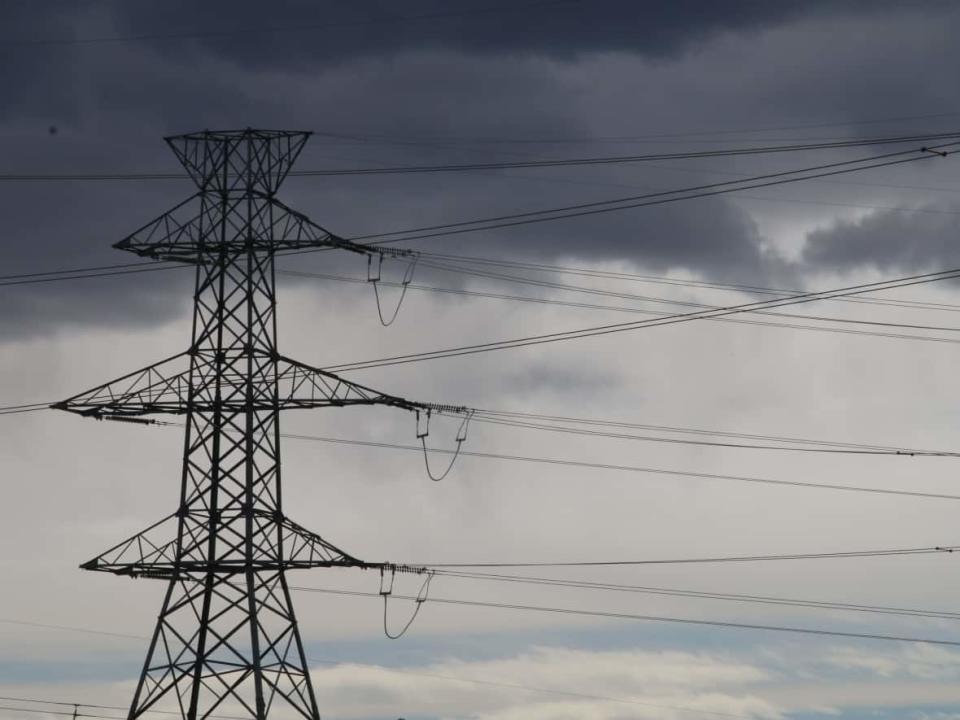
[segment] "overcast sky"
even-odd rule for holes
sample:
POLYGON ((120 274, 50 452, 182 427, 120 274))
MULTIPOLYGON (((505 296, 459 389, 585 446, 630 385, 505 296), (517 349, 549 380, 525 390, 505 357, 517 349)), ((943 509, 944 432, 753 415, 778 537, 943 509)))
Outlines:
MULTIPOLYGON (((956 86, 960 8, 949 2, 706 2, 357 0, 64 2, 0 0, 0 174, 178 173, 163 136, 197 130, 257 127, 314 131, 295 168, 309 170, 627 155, 960 131, 956 86)), ((693 720, 699 718, 960 720, 960 630, 954 621, 636 593, 604 592, 436 577, 432 597, 955 641, 953 646, 427 604, 402 640, 385 639, 380 600, 297 591, 294 596, 323 717, 365 720, 693 720)), ((447 479, 433 484, 416 452, 292 438, 283 447, 287 515, 358 558, 401 562, 572 561, 805 553, 960 545, 956 500, 743 482, 731 476, 958 496, 954 459, 780 452, 579 436, 474 423, 465 451, 698 473, 710 478, 462 456, 447 479)), ((320 366, 627 321, 702 304, 730 305, 767 297, 720 285, 821 290, 960 266, 960 161, 950 156, 831 178, 554 222, 412 241, 422 251, 604 271, 605 276, 494 268, 540 285, 419 267, 395 324, 382 328, 370 284, 280 274, 280 343, 283 354, 320 366)), ((574 341, 348 373, 355 381, 412 399, 645 425, 955 451, 959 292, 949 281, 875 295, 925 306, 824 302, 783 309, 804 319, 747 315, 751 323, 699 321, 574 341)), ((162 599, 162 583, 81 572, 76 566, 176 509, 183 431, 106 423, 48 411, 0 416, 0 696, 126 706, 162 599)), ((278 197, 326 228, 348 237, 591 202, 874 156, 887 149, 859 149, 610 165, 287 179, 278 197)), ((0 406, 59 400, 187 348, 191 272, 170 271, 0 287, 0 406)), ((533 572, 541 577, 951 612, 960 589, 955 554, 533 572)), ((191 194, 189 181, 11 181, 0 178, 3 276, 137 261, 110 246, 191 194)), ((283 428, 299 435, 405 445, 415 442, 414 418, 395 409, 363 408, 289 414, 283 428)), ((366 280, 364 260, 324 253, 277 261, 280 269, 366 280)), ((294 586, 377 593, 374 573, 316 570, 290 574, 294 586)), ((2 701, 1 717, 31 719, 53 706, 2 701)), ((456 425, 435 422, 431 445, 452 448, 456 425)), ((410 605, 396 600, 387 607, 392 630, 406 622, 410 605)), ((692 437, 662 430, 632 430, 647 437, 692 437)), ((401 278, 405 266, 389 261, 384 279, 401 278)), ((400 578, 397 590, 416 594, 416 579, 400 578)), ((383 287, 386 311, 398 293, 383 287)))

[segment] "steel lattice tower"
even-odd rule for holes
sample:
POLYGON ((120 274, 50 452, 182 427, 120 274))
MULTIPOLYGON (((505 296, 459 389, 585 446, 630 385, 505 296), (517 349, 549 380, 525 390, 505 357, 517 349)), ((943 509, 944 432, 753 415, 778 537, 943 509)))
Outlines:
POLYGON ((370 567, 286 518, 282 505, 279 414, 282 409, 384 404, 413 410, 434 407, 377 392, 278 354, 274 257, 278 252, 317 248, 337 248, 369 255, 385 251, 338 238, 275 199, 276 192, 310 133, 251 130, 195 133, 166 138, 199 190, 195 195, 114 246, 147 257, 196 265, 192 339, 188 351, 71 398, 54 407, 101 419, 156 422, 143 416, 158 413, 185 415, 184 454, 179 507, 173 514, 87 563, 82 568, 166 580, 167 590, 128 717, 133 719, 172 697, 182 717, 197 720, 219 710, 263 720, 273 707, 285 704, 310 719, 320 718, 286 578, 288 569, 340 566, 370 567))

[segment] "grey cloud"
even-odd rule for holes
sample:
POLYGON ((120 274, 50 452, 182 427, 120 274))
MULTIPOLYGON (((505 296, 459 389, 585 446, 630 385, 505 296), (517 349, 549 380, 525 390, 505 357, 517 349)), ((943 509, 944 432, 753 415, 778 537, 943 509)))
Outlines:
MULTIPOLYGON (((283 46, 231 36, 229 52, 211 40, 83 46, 4 46, 1 51, 13 70, 0 84, 5 100, 0 112, 5 167, 21 171, 177 170, 159 136, 202 128, 253 125, 353 132, 362 139, 317 135, 306 149, 298 167, 448 162, 566 154, 613 154, 636 145, 498 146, 444 142, 442 137, 497 136, 531 138, 634 134, 695 127, 739 127, 905 114, 902 107, 943 108, 943 80, 929 58, 951 53, 956 16, 937 2, 924 5, 924 12, 873 5, 868 13, 845 4, 826 21, 824 5, 744 2, 720 14, 713 3, 670 4, 651 10, 646 4, 591 3, 591 19, 603 36, 563 34, 551 25, 519 36, 512 29, 456 20, 481 34, 424 36, 428 24, 408 28, 382 46, 372 25, 356 32, 365 41, 344 50, 353 31, 338 33, 336 43, 310 57, 291 33, 283 46), (732 29, 768 34, 749 48, 721 36, 732 29), (565 52, 547 52, 541 42, 546 37, 565 52), (342 52, 339 62, 326 62, 326 52, 342 52), (613 22, 615 13, 626 13, 632 22, 613 22), (861 25, 870 41, 850 33, 861 25), (49 124, 61 128, 56 137, 46 134, 49 124), (638 7, 651 14, 640 24, 638 7)), ((747 212, 726 199, 712 199, 416 243, 426 249, 542 260, 622 261, 653 271, 683 270, 716 280, 803 284, 747 212)), ((601 171, 527 172, 289 181, 280 197, 328 228, 346 236, 599 200, 717 179, 713 174, 665 175, 653 168, 633 166, 601 171)), ((1 203, 5 223, 4 266, 8 273, 129 261, 108 246, 191 192, 187 183, 6 185, 1 203)), ((184 283, 157 272, 128 278, 7 288, 0 329, 5 337, 42 333, 70 324, 158 323, 181 313, 184 283)), ((13 31, 26 38, 63 33, 89 37, 99 32, 162 32, 207 26, 217 3, 178 13, 176 3, 153 7, 120 3, 80 12, 66 3, 54 6, 50 28, 15 4, 4 6, 13 31)), ((237 28, 264 21, 244 2, 230 18, 237 28)), ((745 166, 751 172, 802 165, 801 158, 745 166)), ((289 2, 276 11, 276 23, 306 11, 306 5, 289 2)), ((556 7, 557 22, 571 22, 579 3, 556 7)), ((827 256, 814 237, 807 255, 811 266, 827 256)), ((877 132, 871 125, 829 132, 877 132)), ((368 13, 386 12, 385 6, 370 5, 368 13)))
POLYGON ((258 66, 337 60, 367 55, 390 55, 410 49, 438 49, 484 53, 531 53, 567 58, 586 52, 620 50, 652 57, 669 57, 685 51, 695 42, 719 33, 750 31, 806 15, 816 15, 854 7, 856 3, 734 0, 720 4, 706 0, 683 0, 667 3, 638 3, 621 0, 535 2, 512 5, 470 0, 452 6, 419 0, 398 4, 380 0, 348 5, 325 3, 321 9, 311 0, 288 0, 272 3, 269 17, 264 17, 263 6, 255 2, 207 3, 199 5, 181 0, 160 5, 118 4, 114 22, 122 34, 160 36, 151 41, 160 52, 179 52, 163 34, 183 32, 182 26, 170 19, 188 17, 199 32, 190 41, 218 55, 245 65, 258 66), (274 28, 275 32, 244 33, 251 28, 274 28), (279 44, 285 49, 280 61, 275 51, 279 44))
POLYGON ((870 214, 860 220, 839 222, 831 227, 808 234, 801 260, 810 270, 847 272, 866 267, 885 272, 909 272, 955 268, 960 262, 960 250, 957 243, 957 235, 960 228, 960 206, 940 204, 928 206, 915 213, 879 211, 870 214))

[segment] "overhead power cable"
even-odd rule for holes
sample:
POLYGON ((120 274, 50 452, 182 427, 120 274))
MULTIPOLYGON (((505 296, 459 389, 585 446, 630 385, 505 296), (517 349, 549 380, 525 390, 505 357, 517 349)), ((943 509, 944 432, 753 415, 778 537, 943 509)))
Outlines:
MULTIPOLYGON (((865 493, 942 500, 960 500, 960 495, 942 493, 829 483, 796 481, 753 476, 725 474, 652 467, 582 461, 569 459, 463 450, 458 444, 457 450, 433 449, 429 453, 529 463, 533 463, 572 467, 701 479, 731 481, 800 488, 865 493)), ((298 440, 407 451, 420 453, 425 450, 421 446, 290 433, 281 433, 281 437, 298 440)), ((955 456, 951 454, 936 451, 870 450, 868 446, 863 446, 868 449, 849 451, 856 454, 955 456)), ((148 423, 159 426, 180 427, 180 423, 154 420, 148 423)), ((27 409, 14 410, 9 412, 26 412, 43 410, 48 406, 31 406, 27 409)), ((7 414, 0 407, 0 414, 7 414)), ((769 447, 769 449, 788 449, 784 448, 769 447)), ((731 443, 722 446, 736 446, 731 443)), ((795 451, 801 448, 788 448, 795 451)))
MULTIPOLYGON (((389 287, 442 294, 449 294, 472 297, 581 309, 600 310, 663 317, 672 313, 617 305, 606 305, 559 300, 550 298, 487 292, 476 290, 433 286, 416 283, 405 284, 381 280, 380 285, 389 287)), ((718 318, 710 322, 717 322, 808 331, 869 336, 905 340, 960 344, 960 339, 930 335, 884 332, 825 325, 816 325, 737 318, 718 318)), ((320 273, 284 270, 277 270, 279 274, 366 285, 368 281, 362 278, 320 273)), ((858 323, 855 319, 844 321, 858 323)))
MULTIPOLYGON (((155 272, 159 270, 171 270, 178 267, 189 267, 185 265, 170 265, 153 262, 147 263, 133 263, 137 265, 148 266, 124 270, 109 270, 102 272, 91 272, 69 273, 63 272, 43 273, 47 277, 29 277, 22 280, 12 279, 6 280, 0 279, 0 287, 6 287, 12 285, 35 285, 40 283, 59 282, 66 280, 86 280, 90 278, 113 277, 120 275, 133 275, 146 272, 155 272)), ((40 273, 30 273, 30 275, 37 275, 40 273)))
POLYGON ((0 624, 14 625, 44 629, 69 631, 90 634, 131 639, 150 639, 143 636, 110 631, 89 629, 60 625, 29 621, 9 618, 0 618, 0 624))
MULTIPOLYGON (((528 686, 519 684, 471 678, 350 661, 339 661, 313 658, 309 664, 318 664, 367 668, 379 671, 441 680, 445 681, 518 690, 529 692, 642 706, 646 706, 718 717, 741 718, 748 720, 747 716, 730 713, 678 706, 657 704, 640 701, 586 693, 528 686)), ((0 696, 0 701, 49 705, 74 708, 127 711, 128 707, 82 702, 73 702, 18 696, 0 696)), ((151 708, 144 711, 153 714, 180 714, 174 711, 167 711, 151 708)), ((235 716, 219 715, 209 715, 216 720, 242 720, 235 716)), ((82 628, 65 628, 61 626, 52 626, 62 629, 85 632, 100 632, 82 628)), ((145 637, 133 636, 139 639, 149 639, 145 637)), ((96 717, 90 715, 82 714, 79 716, 96 717)))
POLYGON ((95 718, 99 720, 125 720, 124 717, 114 715, 114 716, 78 712, 19 707, 0 705, 0 710, 5 711, 13 711, 21 713, 41 714, 81 718, 95 718))
MULTIPOLYGON (((625 293, 603 289, 542 280, 495 272, 465 269, 460 267, 426 261, 422 261, 422 265, 447 272, 463 274, 496 280, 585 294, 596 295, 618 299, 705 309, 717 309, 721 306, 698 302, 630 293, 625 293)), ((956 332, 960 331, 960 327, 936 325, 924 325, 916 323, 898 323, 828 316, 782 313, 757 310, 755 314, 791 320, 809 320, 842 324, 852 324, 929 331, 956 332)), ((789 297, 789 294, 781 293, 779 297, 789 297)))
POLYGON ((474 413, 472 421, 515 428, 528 429, 611 439, 713 447, 729 449, 745 449, 834 454, 915 456, 920 457, 960 457, 960 453, 943 451, 928 451, 904 449, 865 449, 812 447, 800 445, 773 445, 754 443, 743 443, 697 440, 682 438, 668 438, 620 433, 559 425, 507 419, 495 416, 485 416, 481 413, 474 413))
MULTIPOLYGON (((671 314, 637 308, 564 301, 555 299, 512 295, 410 283, 406 286, 388 281, 380 281, 385 286, 407 287, 414 290, 576 308, 603 310, 664 317, 671 314)), ((751 325, 850 335, 858 335, 905 340, 946 343, 957 343, 957 339, 938 336, 883 332, 817 325, 734 318, 717 318, 717 322, 751 325)), ((128 272, 107 272, 65 276, 59 275, 71 271, 50 271, 51 277, 14 279, 19 276, 6 276, 11 279, 0 278, 0 287, 5 286, 122 275, 128 272)), ((882 299, 852 298, 835 298, 839 302, 861 302, 924 309, 958 311, 960 307, 939 303, 915 303, 882 299)), ((562 289, 568 287, 573 291, 627 298, 626 294, 571 286, 555 283, 547 284, 535 281, 528 282, 519 278, 511 280, 505 275, 491 275, 490 278, 562 289)), ((902 328, 918 328, 916 324, 883 322, 809 316, 792 316, 812 318, 819 322, 837 321, 843 324, 858 324, 902 328)), ((338 275, 287 270, 278 270, 280 274, 355 283, 367 284, 367 280, 338 275)), ((138 264, 146 267, 129 272, 147 272, 189 267, 185 265, 149 262, 138 264)), ((639 300, 674 304, 685 304, 669 300, 639 296, 631 296, 639 300)), ((663 280, 664 284, 700 286, 704 283, 663 280)), ((449 272, 464 272, 448 266, 449 272)), ((771 291, 783 295, 791 291, 771 291)), ((485 276, 475 272, 464 271, 468 274, 485 276)), ((42 273, 29 273, 28 276, 36 276, 42 273)))
POLYGON ((19 414, 49 409, 50 403, 32 403, 29 404, 0 407, 0 415, 6 415, 19 414))
MULTIPOLYGON (((567 690, 537 687, 520 684, 473 678, 352 661, 338 661, 314 658, 308 660, 308 664, 315 664, 370 669, 380 672, 426 678, 462 684, 492 687, 563 697, 669 710, 714 717, 729 718, 740 720, 755 720, 755 716, 674 705, 646 702, 639 700, 567 690)), ((117 710, 127 711, 129 707, 45 700, 15 696, 0 699, 9 702, 21 702, 78 708, 117 710)), ((205 716, 214 720, 247 720, 236 716, 232 716, 212 714, 205 716)), ((178 711, 167 711, 150 708, 143 711, 150 714, 181 715, 178 711)))
MULTIPOLYGON (((959 501, 960 495, 951 494, 826 483, 783 480, 762 477, 679 470, 675 469, 592 462, 556 458, 474 451, 460 449, 459 456, 518 462, 635 473, 699 479, 741 482, 806 489, 853 492, 929 499, 959 501)), ((397 450, 422 453, 424 449, 419 445, 413 445, 289 433, 280 433, 283 438, 326 443, 397 450)), ((458 450, 431 449, 430 453, 452 455, 458 450)))
MULTIPOLYGON (((701 479, 731 481, 800 488, 865 493, 942 500, 960 500, 960 495, 941 493, 828 483, 796 481, 752 476, 725 474, 652 467, 582 461, 568 459, 462 450, 459 446, 457 450, 431 449, 430 453, 529 463, 533 463, 615 471, 701 479)), ((290 433, 280 433, 283 438, 327 443, 398 450, 420 453, 424 450, 421 446, 290 433)), ((180 427, 179 423, 153 420, 150 424, 159 426, 180 427)), ((46 409, 39 406, 28 410, 19 410, 23 412, 46 409)), ((911 454, 900 451, 886 454, 911 454)))
POLYGON ((930 114, 854 120, 843 122, 800 124, 715 130, 690 130, 682 132, 658 132, 642 135, 564 137, 542 138, 506 138, 447 136, 433 136, 429 137, 404 135, 366 134, 360 135, 349 132, 321 131, 316 134, 328 137, 356 139, 367 141, 380 140, 401 143, 458 144, 472 145, 477 144, 585 144, 603 142, 642 142, 650 140, 728 135, 739 135, 811 129, 820 129, 896 123, 908 121, 954 118, 960 115, 957 111, 930 114))
MULTIPOLYGON (((797 294, 801 291, 660 277, 600 270, 447 254, 420 252, 423 257, 461 263, 498 266, 566 274, 668 285, 697 287, 782 296, 797 294)), ((158 261, 143 262, 15 274, 0 276, 0 286, 29 284, 78 279, 124 275, 127 268, 133 268, 132 272, 148 272, 156 270, 185 269, 188 265, 158 261), (112 272, 120 268, 125 272, 112 272)), ((538 303, 663 315, 654 312, 616 306, 603 306, 580 303, 569 303, 552 299, 505 295, 453 288, 434 287, 410 282, 410 289, 538 303)), ((554 288, 581 291, 627 299, 658 301, 663 299, 571 286, 560 283, 547 284, 537 281, 501 274, 484 275, 472 270, 446 264, 445 271, 554 288)), ((881 305, 918 309, 960 312, 960 305, 879 298, 848 297, 835 299, 839 302, 881 305)), ((337 275, 290 270, 277 270, 280 274, 367 284, 366 280, 337 275)), ((732 322, 846 333, 851 332, 836 328, 828 329, 758 321, 726 320, 732 322)), ((951 342, 951 339, 877 333, 853 332, 863 334, 904 339, 916 339, 951 342)), ((392 286, 396 284, 381 280, 382 285, 392 286)))
MULTIPOLYGON (((948 215, 960 215, 958 211, 926 207, 902 207, 896 206, 808 199, 790 198, 779 195, 775 197, 744 194, 738 194, 739 199, 768 202, 808 204, 913 213, 948 215)), ((526 175, 510 173, 496 177, 509 180, 545 182, 600 187, 611 187, 652 190, 661 188, 646 187, 628 183, 567 178, 542 174, 526 175)), ((875 183, 846 180, 810 180, 815 184, 892 188, 954 193, 960 193, 960 189, 949 187, 895 183, 875 183)), ((439 149, 451 148, 450 143, 389 141, 369 136, 335 134, 330 137, 335 140, 366 144, 370 142, 392 145, 409 145, 439 149)), ((669 171, 692 172, 720 175, 748 177, 750 173, 710 170, 703 168, 693 168, 685 165, 646 165, 649 167, 669 171)), ((482 155, 484 161, 492 154, 510 157, 534 157, 529 153, 492 151, 488 148, 456 146, 455 148, 482 155)), ((781 139, 778 141, 830 141, 832 138, 801 138, 781 139)), ((676 140, 651 141, 676 144, 676 140)), ((774 142, 773 138, 764 138, 763 142, 774 142)), ((700 140, 692 142, 717 142, 700 140)))
MULTIPOLYGON (((957 455, 954 451, 830 440, 766 434, 738 432, 705 428, 632 422, 612 419, 575 417, 570 416, 484 408, 468 408, 469 414, 476 420, 507 421, 521 427, 582 431, 587 435, 596 435, 619 439, 632 439, 671 443, 678 441, 717 447, 798 450, 850 451, 854 454, 879 454, 884 455, 950 457, 957 455), (692 440, 667 436, 640 436, 611 430, 649 431, 702 438, 711 438, 711 440, 692 440), (591 432, 599 427, 600 432, 591 432)), ((50 402, 0 407, 0 414, 21 411, 48 409, 50 402)))
MULTIPOLYGON (((800 294, 804 290, 779 288, 649 275, 636 273, 533 262, 422 251, 417 252, 424 259, 452 262, 459 264, 501 267, 553 274, 570 275, 648 284, 713 289, 732 292, 784 296, 800 294)), ((900 299, 851 297, 840 299, 836 302, 856 304, 879 305, 926 310, 939 310, 960 312, 960 305, 955 304, 904 300, 900 299)), ((288 269, 284 273, 291 274, 288 269)))
MULTIPOLYGON (((751 156, 773 154, 880 147, 919 142, 939 142, 960 139, 960 132, 954 131, 949 133, 919 134, 817 142, 754 146, 696 151, 607 156, 520 160, 496 162, 342 168, 291 170, 287 177, 322 177, 463 172, 490 170, 606 165, 658 161, 751 156)), ((88 173, 0 173, 0 181, 22 182, 39 181, 189 180, 191 176, 182 173, 144 172, 97 172, 88 173)), ((870 158, 863 158, 845 163, 866 162, 903 153, 894 153, 870 158)))
MULTIPOLYGON (((727 194, 743 190, 787 184, 800 181, 833 176, 945 157, 953 153, 960 143, 949 143, 942 145, 902 151, 755 176, 750 178, 697 185, 681 189, 660 191, 605 200, 435 225, 381 233, 374 233, 350 237, 351 241, 377 240, 379 244, 402 242, 418 239, 425 239, 560 220, 727 194)), ((295 252, 313 252, 309 249, 295 252)))
MULTIPOLYGON (((675 434, 739 439, 747 441, 785 443, 817 447, 863 450, 892 451, 904 451, 911 452, 913 448, 874 444, 858 443, 765 434, 738 432, 712 429, 630 422, 619 420, 595 418, 587 418, 482 408, 474 410, 474 415, 537 420, 570 425, 665 432, 675 434)), ((942 452, 929 450, 916 450, 920 452, 942 452)))
POLYGON ((960 137, 960 133, 954 132, 927 135, 906 135, 887 137, 746 147, 697 151, 575 158, 536 159, 495 162, 481 162, 454 164, 391 166, 292 171, 290 175, 311 176, 377 175, 512 169, 615 164, 670 160, 701 159, 719 157, 731 157, 872 147, 921 142, 955 140, 960 137))
POLYGON ((705 564, 835 559, 855 559, 910 556, 938 554, 952 554, 960 551, 960 545, 942 545, 942 546, 819 552, 780 554, 717 556, 656 559, 632 559, 620 560, 521 562, 510 561, 482 562, 413 562, 405 564, 411 567, 427 567, 432 569, 447 568, 550 568, 670 565, 705 564))
POLYGON ((643 594, 694 599, 716 600, 832 611, 844 611, 921 618, 953 620, 960 620, 960 613, 933 610, 810 600, 761 595, 710 592, 662 587, 630 585, 541 577, 430 569, 436 577, 449 577, 471 580, 588 590, 643 594))
MULTIPOLYGON (((797 181, 820 177, 809 173, 844 166, 843 173, 885 166, 890 163, 851 168, 846 166, 867 162, 871 159, 859 159, 757 176, 740 180, 682 188, 643 195, 560 207, 550 209, 490 217, 441 225, 434 225, 350 238, 353 242, 403 235, 392 239, 386 239, 376 244, 386 244, 424 237, 438 237, 449 233, 431 231, 451 229, 461 232, 465 226, 488 224, 475 229, 491 229, 488 223, 523 219, 538 222, 579 216, 579 213, 545 217, 538 219, 534 217, 574 210, 582 210, 602 208, 605 213, 610 205, 639 200, 649 200, 653 202, 627 205, 611 209, 625 209, 664 202, 671 202, 737 191, 741 184, 781 178, 772 184, 797 181), (783 176, 789 176, 790 180, 783 180, 783 176)), ((26 284, 30 282, 50 282, 56 276, 81 274, 85 277, 101 277, 115 274, 112 270, 130 268, 134 271, 145 271, 166 267, 185 267, 179 264, 158 265, 149 262, 84 268, 59 270, 42 273, 29 273, 0 276, 0 284, 26 284)), ((925 147, 921 154, 892 163, 911 162, 938 156, 936 152, 946 152, 941 148, 931 148, 935 153, 925 152, 925 147)), ((289 255, 318 251, 317 248, 278 254, 289 255)), ((912 154, 916 151, 903 151, 892 155, 912 154)), ((835 170, 825 174, 829 175, 838 174, 835 170)))
MULTIPOLYGON (((78 269, 75 274, 68 270, 5 276, 0 277, 0 286, 32 284, 68 280, 123 275, 138 272, 148 272, 188 267, 184 265, 147 262, 112 267, 134 267, 120 271, 89 272, 97 268, 78 269)), ((498 299, 652 315, 662 317, 668 314, 633 308, 580 303, 571 303, 544 298, 533 298, 429 286, 414 283, 398 284, 380 280, 382 285, 425 291, 483 297, 498 299)), ((447 271, 506 281, 614 297, 652 302, 703 307, 717 307, 708 305, 566 285, 561 283, 549 283, 506 275, 486 273, 431 263, 424 264, 447 271)), ((860 331, 777 322, 736 319, 724 319, 725 322, 818 331, 936 342, 958 342, 954 339, 932 336, 860 331)), ((926 326, 910 323, 896 323, 816 316, 796 315, 781 315, 823 322, 830 322, 910 329, 955 331, 956 327, 926 326)), ((366 280, 328 274, 282 270, 278 273, 294 276, 362 283, 366 284, 366 280)), ((889 304, 902 304, 889 300, 889 304)))
MULTIPOLYGON (((108 710, 128 711, 130 707, 82 702, 72 702, 17 696, 0 696, 0 701, 49 705, 61 707, 69 707, 77 709, 76 717, 106 717, 97 715, 90 715, 79 711, 79 709, 108 710)), ((173 715, 182 716, 182 712, 161 710, 154 708, 149 708, 141 711, 152 714, 173 715)), ((209 714, 205 716, 215 720, 248 720, 240 716, 209 714)), ((50 712, 54 714, 67 714, 73 716, 74 712, 64 713, 37 709, 15 708, 29 712, 50 712)))
POLYGON ((646 328, 730 315, 867 293, 940 281, 960 277, 960 269, 949 270, 904 277, 893 280, 865 283, 827 291, 815 291, 792 296, 667 316, 656 318, 563 331, 447 348, 432 351, 391 356, 372 360, 352 362, 329 366, 325 369, 332 372, 375 368, 443 358, 454 357, 604 335, 646 328))
MULTIPOLYGON (((753 476, 736 475, 652 467, 582 461, 567 459, 463 450, 459 443, 456 450, 430 449, 430 453, 529 463, 533 463, 582 468, 709 480, 718 480, 807 489, 852 492, 926 499, 960 501, 960 495, 920 491, 829 483, 796 481, 753 476)), ((398 450, 420 453, 426 452, 423 446, 282 432, 279 436, 289 439, 362 447, 398 450)), ((181 423, 167 421, 151 420, 146 424, 161 427, 182 427, 181 423)))
MULTIPOLYGON (((825 629, 701 619, 565 608, 532 605, 447 598, 429 597, 420 603, 518 610, 534 612, 591 617, 597 618, 671 623, 678 624, 719 627, 731 629, 768 631, 854 639, 921 643, 941 646, 960 647, 960 640, 952 640, 871 633, 864 633, 825 629)), ((290 590, 354 597, 381 598, 380 593, 299 586, 291 586, 290 590)), ((419 601, 416 596, 393 594, 392 598, 413 601, 419 601)))

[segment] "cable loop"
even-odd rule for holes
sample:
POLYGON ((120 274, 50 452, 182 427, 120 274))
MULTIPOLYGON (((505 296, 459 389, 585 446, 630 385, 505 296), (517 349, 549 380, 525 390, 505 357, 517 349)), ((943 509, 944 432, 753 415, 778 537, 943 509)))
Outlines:
POLYGON ((474 409, 465 410, 463 419, 458 429, 455 440, 457 445, 449 464, 439 476, 435 475, 431 469, 428 450, 426 444, 426 439, 429 434, 429 421, 432 410, 428 408, 426 412, 426 420, 421 426, 421 417, 419 409, 417 413, 417 436, 421 441, 427 475, 434 482, 442 481, 451 471, 461 451, 463 444, 467 438, 467 433, 470 421, 474 413, 474 409))
POLYGON ((410 618, 399 632, 395 634, 390 634, 388 623, 388 596, 392 593, 393 579, 395 572, 392 568, 391 571, 389 589, 384 593, 383 576, 383 569, 381 569, 381 594, 384 600, 384 606, 383 625, 385 636, 392 640, 400 639, 411 626, 417 617, 422 606, 428 599, 430 584, 434 575, 434 571, 427 571, 425 579, 420 588, 415 599, 415 608, 410 618))
POLYGON ((382 326, 389 327, 396 319, 405 298, 408 287, 413 278, 414 272, 419 258, 419 254, 412 255, 412 259, 407 265, 401 281, 401 293, 396 306, 389 320, 385 320, 379 290, 379 284, 381 280, 384 252, 378 252, 378 261, 375 271, 372 262, 372 255, 367 256, 368 266, 367 272, 368 276, 368 282, 372 283, 379 317, 382 326))

